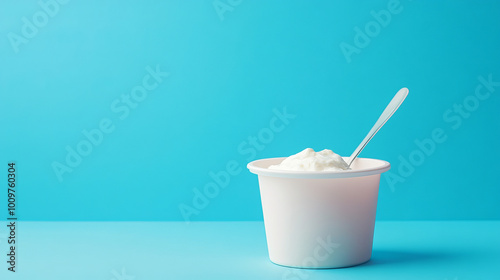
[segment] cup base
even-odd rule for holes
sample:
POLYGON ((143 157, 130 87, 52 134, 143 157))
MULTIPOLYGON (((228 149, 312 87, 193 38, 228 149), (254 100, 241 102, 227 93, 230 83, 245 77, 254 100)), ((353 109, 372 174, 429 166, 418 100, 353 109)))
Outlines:
POLYGON ((271 263, 272 263, 279 266, 290 268, 299 269, 316 270, 337 269, 347 268, 362 265, 370 261, 371 257, 366 260, 349 264, 325 266, 311 267, 301 265, 297 265, 283 264, 281 263, 270 259, 271 263))

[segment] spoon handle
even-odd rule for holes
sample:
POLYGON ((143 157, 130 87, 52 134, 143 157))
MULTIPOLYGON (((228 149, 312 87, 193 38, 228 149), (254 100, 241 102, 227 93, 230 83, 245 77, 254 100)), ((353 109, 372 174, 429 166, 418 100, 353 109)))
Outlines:
POLYGON ((405 99, 408 94, 409 90, 406 88, 401 88, 396 94, 391 101, 387 106, 375 124, 363 140, 350 157, 348 165, 350 166, 352 163, 364 148, 367 144, 380 129, 394 113, 399 107, 405 99))

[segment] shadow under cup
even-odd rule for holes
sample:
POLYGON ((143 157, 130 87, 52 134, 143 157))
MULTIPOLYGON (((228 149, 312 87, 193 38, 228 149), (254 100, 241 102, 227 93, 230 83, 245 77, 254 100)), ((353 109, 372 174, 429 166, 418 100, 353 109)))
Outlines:
POLYGON ((251 162, 247 166, 251 172, 258 175, 269 256, 272 262, 280 265, 303 268, 337 268, 357 265, 368 261, 371 257, 380 175, 390 169, 390 164, 382 160, 363 158, 357 158, 351 166, 351 170, 337 171, 288 171, 267 169, 271 165, 279 164, 284 158, 270 158, 251 162))

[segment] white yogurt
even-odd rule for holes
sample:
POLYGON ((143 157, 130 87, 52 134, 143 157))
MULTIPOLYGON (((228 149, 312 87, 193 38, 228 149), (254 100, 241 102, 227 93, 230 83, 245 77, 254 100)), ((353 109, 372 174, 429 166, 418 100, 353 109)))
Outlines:
POLYGON ((269 169, 281 170, 298 171, 334 171, 347 170, 349 169, 348 164, 344 161, 342 157, 332 151, 327 149, 317 152, 310 148, 306 148, 306 149, 298 153, 287 158, 277 165, 271 165, 269 169))

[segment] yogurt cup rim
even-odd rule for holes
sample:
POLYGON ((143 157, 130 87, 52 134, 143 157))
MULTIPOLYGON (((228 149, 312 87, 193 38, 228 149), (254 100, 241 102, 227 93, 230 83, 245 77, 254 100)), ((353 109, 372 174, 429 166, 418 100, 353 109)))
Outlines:
MULTIPOLYGON (((389 170, 391 166, 389 162, 383 160, 370 158, 357 158, 356 160, 368 161, 376 165, 373 167, 350 170, 328 171, 295 171, 271 169, 257 166, 257 164, 267 161, 276 161, 285 159, 287 157, 278 157, 274 158, 266 158, 252 161, 246 165, 250 172, 261 176, 265 176, 289 178, 316 179, 323 179, 344 178, 359 177, 380 174, 389 170)), ((349 157, 343 157, 345 161, 349 157)), ((280 163, 278 162, 273 164, 280 163)))

